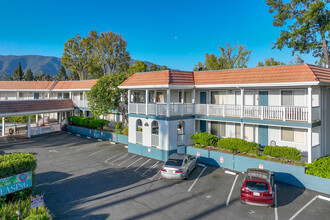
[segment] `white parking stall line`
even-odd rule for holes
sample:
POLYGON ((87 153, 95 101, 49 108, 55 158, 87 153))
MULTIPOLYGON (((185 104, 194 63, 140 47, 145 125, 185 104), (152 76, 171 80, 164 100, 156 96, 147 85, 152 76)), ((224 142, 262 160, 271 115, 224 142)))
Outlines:
POLYGON ((137 155, 134 155, 129 158, 125 160, 119 164, 117 165, 119 166, 123 165, 122 164, 135 157, 137 155))
POLYGON ((143 158, 144 157, 141 157, 126 167, 126 170, 128 168, 143 158))
POLYGON ((205 166, 201 172, 191 186, 188 190, 189 193, 193 187, 198 180, 202 174, 206 169, 208 167, 205 166))
POLYGON ((153 180, 161 171, 160 169, 153 177, 152 177, 148 179, 153 180))
POLYGON ((85 149, 89 147, 96 146, 94 145, 88 145, 88 146, 81 148, 80 148, 75 151, 79 151, 85 149))
POLYGON ((320 195, 318 195, 318 198, 324 200, 329 201, 330 203, 330 198, 320 195))
POLYGON ((146 161, 136 169, 134 170, 137 171, 139 169, 144 165, 152 159, 149 159, 146 161))
POLYGON ((109 158, 104 161, 106 163, 110 160, 120 155, 121 154, 123 153, 119 153, 109 158))
POLYGON ((298 216, 299 212, 300 213, 308 206, 315 200, 319 197, 317 196, 316 196, 304 206, 296 213, 288 220, 293 220, 294 218, 298 216))
POLYGON ((238 177, 238 175, 236 175, 235 179, 232 186, 229 194, 226 202, 226 206, 230 205, 229 204, 230 199, 235 185, 238 177))
POLYGON ((278 216, 277 203, 277 186, 275 183, 274 187, 275 199, 274 204, 275 202, 274 206, 275 218, 275 220, 278 220, 278 216))
POLYGON ((147 172, 155 167, 156 167, 159 162, 158 160, 156 163, 147 170, 142 174, 144 176, 147 172))
POLYGON ((88 156, 92 156, 98 153, 106 150, 115 146, 109 146, 111 147, 107 147, 103 149, 93 153, 88 156))
POLYGON ((114 164, 114 162, 115 162, 124 158, 129 154, 127 152, 126 154, 118 158, 111 163, 114 164))

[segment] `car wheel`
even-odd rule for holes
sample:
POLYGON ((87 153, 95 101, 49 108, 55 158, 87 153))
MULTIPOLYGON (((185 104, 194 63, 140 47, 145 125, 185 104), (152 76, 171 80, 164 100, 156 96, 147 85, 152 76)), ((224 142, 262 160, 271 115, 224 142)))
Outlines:
POLYGON ((189 171, 188 169, 185 177, 185 180, 188 180, 189 176, 189 171))
POLYGON ((198 162, 196 160, 195 167, 193 168, 197 168, 198 166, 198 162))

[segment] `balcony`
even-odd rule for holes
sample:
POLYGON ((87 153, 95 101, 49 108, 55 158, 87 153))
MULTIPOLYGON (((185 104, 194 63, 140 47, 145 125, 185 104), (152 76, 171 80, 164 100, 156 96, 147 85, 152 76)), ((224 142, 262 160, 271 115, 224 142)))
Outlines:
POLYGON ((195 104, 196 111, 196 115, 216 116, 225 117, 235 117, 250 118, 254 118, 264 120, 268 120, 299 121, 308 122, 308 107, 293 107, 271 106, 243 106, 243 112, 240 105, 226 105, 204 104, 195 104))
MULTIPOLYGON (((146 114, 146 104, 148 108, 148 115, 163 116, 167 116, 167 104, 165 103, 161 103, 153 104, 155 103, 150 104, 140 103, 129 103, 129 113, 136 114, 146 114)), ((195 114, 194 113, 194 104, 188 103, 183 104, 179 103, 171 103, 170 106, 170 111, 169 109, 170 116, 191 115, 195 114)))
MULTIPOLYGON (((243 111, 241 105, 228 105, 206 104, 192 104, 170 103, 170 116, 191 115, 203 115, 208 116, 227 117, 250 118, 265 120, 276 120, 289 121, 308 122, 308 107, 293 107, 271 106, 251 106, 247 105, 243 106, 243 111)), ((167 107, 166 103, 158 104, 148 104, 148 115, 165 116, 167 115, 167 107)), ((146 115, 146 103, 130 103, 129 113, 146 115)))
POLYGON ((88 108, 88 101, 86 100, 72 100, 73 103, 75 107, 80 108, 88 108))

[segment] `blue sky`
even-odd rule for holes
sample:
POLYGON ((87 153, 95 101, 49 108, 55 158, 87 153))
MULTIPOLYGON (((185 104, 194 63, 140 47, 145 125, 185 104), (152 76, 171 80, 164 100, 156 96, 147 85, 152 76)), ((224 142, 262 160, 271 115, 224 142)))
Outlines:
MULTIPOLYGON (((213 53, 219 55, 218 45, 224 46, 228 43, 236 44, 238 42, 253 50, 248 67, 255 67, 258 61, 271 57, 286 63, 292 60, 291 50, 287 49, 280 51, 276 49, 271 49, 279 34, 281 29, 273 27, 272 23, 273 19, 264 0, 239 0, 235 1, 217 0, 201 0, 197 1, 173 0, 152 1, 146 0, 87 1, 81 0, 51 1, 47 0, 23 1, 1 1, 0 13, 0 55, 29 55, 33 54, 62 57, 64 43, 78 33, 83 36, 87 35, 91 29, 99 32, 112 31, 121 34, 128 43, 128 49, 132 58, 147 61, 181 70, 191 70, 198 61, 203 61, 206 53, 213 53)), ((306 54, 301 56, 307 63, 314 64, 315 60, 311 55, 306 54)))

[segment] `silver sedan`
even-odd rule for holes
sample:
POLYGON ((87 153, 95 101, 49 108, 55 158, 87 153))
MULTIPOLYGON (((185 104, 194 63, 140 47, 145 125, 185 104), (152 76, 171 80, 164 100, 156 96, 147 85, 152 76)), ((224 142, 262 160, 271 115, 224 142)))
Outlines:
POLYGON ((177 153, 171 155, 170 156, 167 161, 161 169, 161 177, 167 179, 188 179, 189 175, 197 166, 198 165, 197 158, 193 156, 185 154, 177 153))

